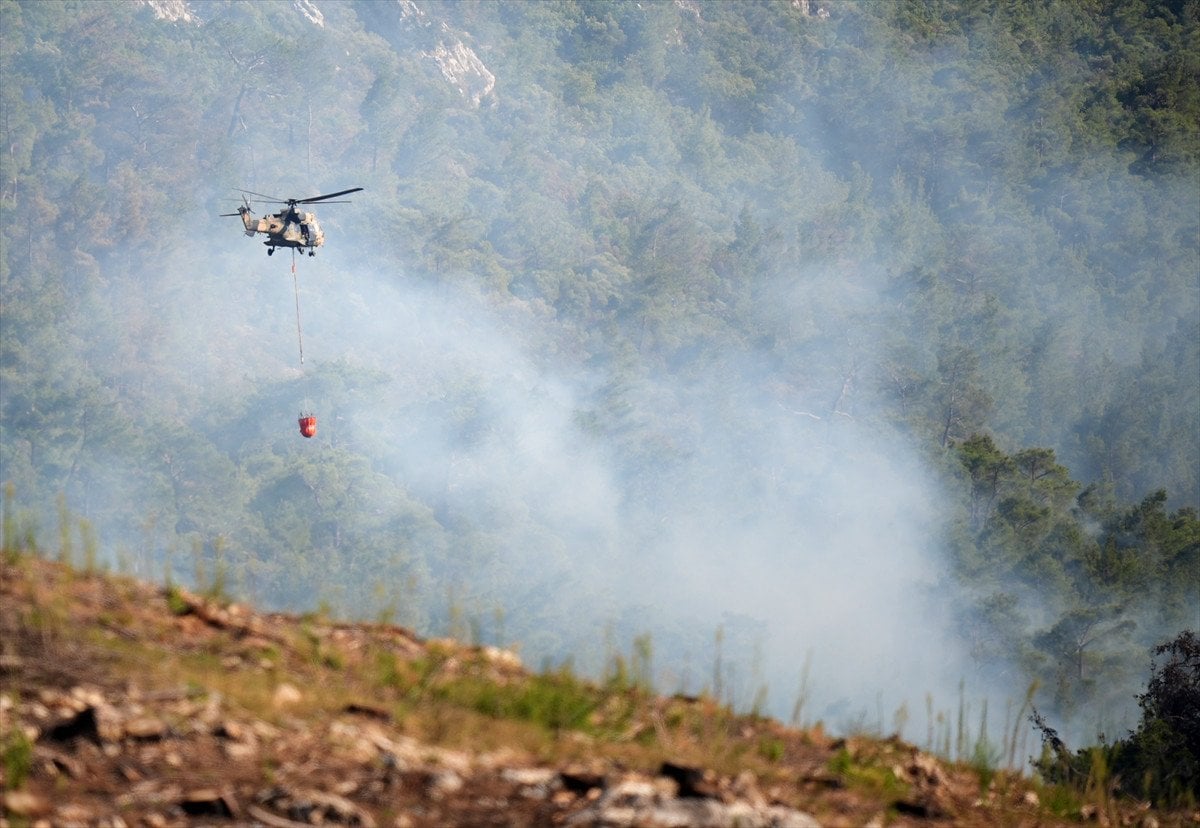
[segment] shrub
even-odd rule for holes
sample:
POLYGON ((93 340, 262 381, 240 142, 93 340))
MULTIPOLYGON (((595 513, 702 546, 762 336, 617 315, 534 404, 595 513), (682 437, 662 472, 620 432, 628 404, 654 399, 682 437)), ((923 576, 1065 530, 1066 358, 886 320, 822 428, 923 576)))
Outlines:
POLYGON ((1169 642, 1157 646, 1152 650, 1151 675, 1146 692, 1137 696, 1142 715, 1138 728, 1125 739, 1071 753, 1034 708, 1031 720, 1042 735, 1043 753, 1033 764, 1047 782, 1069 785, 1078 789, 1097 784, 1096 767, 1110 771, 1118 791, 1150 801, 1158 807, 1194 806, 1200 798, 1200 639, 1193 631, 1185 630, 1169 642), (1166 655, 1164 663, 1156 661, 1166 655))
POLYGON ((1159 805, 1191 805, 1200 799, 1200 637, 1186 629, 1172 640, 1154 648, 1147 691, 1137 697, 1143 714, 1139 726, 1127 739, 1117 743, 1113 764, 1124 791, 1147 798, 1159 805), (1164 656, 1166 661, 1157 664, 1157 659, 1164 656))

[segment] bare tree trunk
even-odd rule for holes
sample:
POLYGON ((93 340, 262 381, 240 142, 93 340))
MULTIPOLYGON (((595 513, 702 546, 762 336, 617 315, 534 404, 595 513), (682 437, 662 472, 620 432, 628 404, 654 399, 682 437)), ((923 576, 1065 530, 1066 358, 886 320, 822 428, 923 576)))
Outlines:
POLYGON ((244 95, 247 90, 247 84, 243 83, 236 99, 227 133, 227 138, 231 137, 236 129, 240 119, 240 105, 244 95))
POLYGON ((941 444, 944 449, 948 445, 948 436, 954 421, 954 405, 952 401, 948 406, 944 430, 942 435, 941 444))

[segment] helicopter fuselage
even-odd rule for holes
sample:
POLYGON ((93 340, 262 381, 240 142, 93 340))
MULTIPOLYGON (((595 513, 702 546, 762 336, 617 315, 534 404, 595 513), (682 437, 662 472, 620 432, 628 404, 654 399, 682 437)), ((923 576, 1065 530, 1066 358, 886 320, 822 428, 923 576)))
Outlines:
POLYGON ((314 213, 296 210, 288 210, 257 217, 245 206, 238 209, 244 224, 246 235, 253 236, 258 233, 266 234, 268 238, 263 242, 268 248, 269 255, 277 247, 288 247, 308 250, 311 256, 324 242, 324 236, 314 213))

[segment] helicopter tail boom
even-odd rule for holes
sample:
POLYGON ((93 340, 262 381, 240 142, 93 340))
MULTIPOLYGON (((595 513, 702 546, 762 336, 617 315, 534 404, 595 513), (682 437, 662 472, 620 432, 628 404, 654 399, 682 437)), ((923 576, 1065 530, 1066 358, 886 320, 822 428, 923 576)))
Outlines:
POLYGON ((258 220, 253 214, 247 206, 243 206, 238 209, 238 214, 241 218, 243 222, 246 236, 253 236, 257 230, 258 226, 258 220))
POLYGON ((241 218, 243 222, 245 230, 245 235, 252 236, 257 232, 266 232, 267 228, 262 226, 263 222, 254 215, 250 208, 249 202, 243 195, 243 203, 238 209, 236 213, 225 214, 221 214, 222 217, 228 217, 237 216, 241 218))

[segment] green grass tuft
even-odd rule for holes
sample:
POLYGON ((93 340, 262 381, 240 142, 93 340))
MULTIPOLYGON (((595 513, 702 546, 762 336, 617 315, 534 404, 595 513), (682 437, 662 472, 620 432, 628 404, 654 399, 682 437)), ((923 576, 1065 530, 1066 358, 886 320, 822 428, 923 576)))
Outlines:
POLYGON ((4 770, 5 785, 11 790, 19 789, 24 783, 28 776, 33 764, 33 744, 20 727, 13 727, 4 736, 0 744, 0 753, 4 770))
POLYGON ((440 698, 496 719, 515 719, 535 724, 550 732, 557 733, 566 730, 589 730, 589 719, 598 706, 601 697, 566 670, 529 677, 521 681, 502 684, 486 678, 467 677, 454 680, 434 691, 440 698))
POLYGON ((166 588, 166 601, 169 611, 176 616, 182 616, 188 614, 191 609, 183 597, 180 589, 177 585, 169 584, 166 588))
POLYGON ((759 741, 758 749, 759 755, 767 761, 773 763, 777 763, 781 761, 785 754, 785 745, 782 740, 775 738, 764 738, 759 741))

